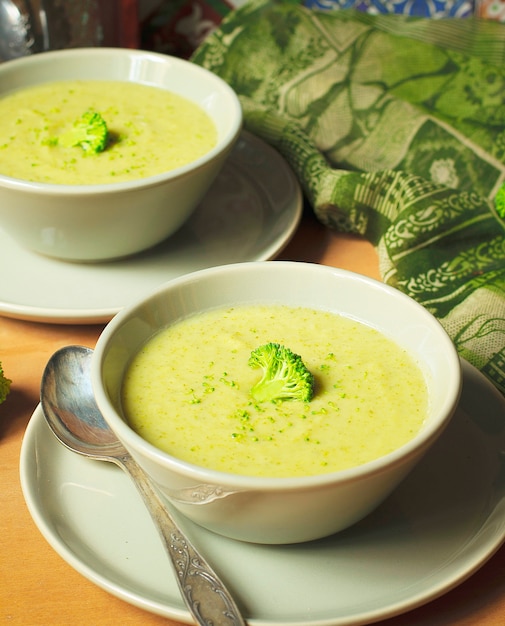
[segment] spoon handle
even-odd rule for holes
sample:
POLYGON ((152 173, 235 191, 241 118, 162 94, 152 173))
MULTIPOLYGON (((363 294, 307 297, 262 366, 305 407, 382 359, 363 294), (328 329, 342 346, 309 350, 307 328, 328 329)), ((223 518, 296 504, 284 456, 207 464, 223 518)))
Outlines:
POLYGON ((197 623, 203 626, 245 626, 245 622, 229 592, 208 563, 197 551, 172 518, 150 480, 133 458, 128 454, 117 460, 133 480, 138 489, 151 516, 157 527, 174 567, 178 584, 187 606, 197 623))

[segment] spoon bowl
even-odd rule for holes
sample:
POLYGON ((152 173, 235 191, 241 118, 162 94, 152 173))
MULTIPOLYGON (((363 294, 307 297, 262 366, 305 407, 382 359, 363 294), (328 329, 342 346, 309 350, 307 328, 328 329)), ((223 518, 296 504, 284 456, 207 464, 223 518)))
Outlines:
POLYGON ((118 458, 122 458, 127 451, 104 420, 94 400, 88 373, 89 361, 93 351, 88 348, 76 346, 59 350, 49 361, 43 374, 41 400, 43 411, 50 428, 61 443, 74 452, 100 460, 108 460, 118 464, 118 458))
POLYGON ((186 604, 196 622, 204 626, 246 626, 244 621, 230 593, 216 573, 185 536, 171 516, 147 476, 119 441, 102 416, 95 402, 90 381, 90 362, 93 352, 90 348, 78 346, 69 346, 58 351, 51 357, 43 374, 41 388, 41 405, 47 423, 58 440, 70 450, 90 458, 115 463, 129 474, 137 487, 157 527, 174 567, 177 581, 186 604))

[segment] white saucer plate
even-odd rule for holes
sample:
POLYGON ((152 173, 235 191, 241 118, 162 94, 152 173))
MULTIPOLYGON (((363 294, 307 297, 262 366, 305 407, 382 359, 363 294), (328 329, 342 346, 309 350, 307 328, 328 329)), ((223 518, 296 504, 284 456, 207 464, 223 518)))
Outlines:
POLYGON ((139 255, 113 262, 90 264, 70 263, 44 257, 22 248, 0 228, 0 265, 10 268, 8 279, 0 283, 0 315, 21 319, 57 323, 106 323, 124 306, 140 298, 166 281, 192 271, 235 262, 270 260, 282 250, 292 237, 301 218, 303 201, 300 187, 292 171, 280 154, 257 137, 244 131, 215 183, 187 223, 175 234, 157 247, 139 255))
MULTIPOLYGON (((181 519, 183 527, 230 587, 248 622, 257 626, 344 626, 367 624, 408 611, 443 594, 469 577, 495 553, 505 538, 505 400, 475 368, 463 362, 464 384, 460 406, 447 430, 417 468, 378 510, 350 529, 323 540, 291 546, 262 546, 228 540, 181 519)), ((129 478, 113 465, 84 458, 65 450, 50 432, 39 407, 28 425, 21 451, 21 481, 25 499, 32 517, 46 540, 73 568, 110 593, 148 611, 187 623, 193 623, 182 601, 169 561, 148 515, 129 478)))

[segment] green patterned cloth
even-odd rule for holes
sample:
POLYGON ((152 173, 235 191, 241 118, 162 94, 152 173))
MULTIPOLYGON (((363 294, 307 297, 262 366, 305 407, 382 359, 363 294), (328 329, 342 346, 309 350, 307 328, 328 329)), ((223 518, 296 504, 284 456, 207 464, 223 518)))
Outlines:
POLYGON ((246 128, 276 147, 292 166, 318 219, 330 228, 360 234, 373 243, 378 252, 382 279, 417 300, 439 319, 453 339, 460 355, 477 367, 505 394, 505 224, 495 212, 493 199, 505 178, 505 25, 477 20, 425 20, 391 15, 375 16, 353 11, 316 11, 303 8, 299 3, 253 0, 230 15, 196 52, 192 60, 222 76, 241 95, 246 128))

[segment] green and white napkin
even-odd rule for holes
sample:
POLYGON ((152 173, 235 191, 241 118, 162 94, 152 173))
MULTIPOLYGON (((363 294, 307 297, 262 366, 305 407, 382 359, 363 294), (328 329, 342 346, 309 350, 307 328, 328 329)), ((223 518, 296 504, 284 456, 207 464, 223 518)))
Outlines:
POLYGON ((361 234, 377 248, 382 279, 417 300, 439 319, 453 339, 460 355, 477 367, 505 394, 505 224, 495 211, 494 198, 505 177, 505 25, 471 18, 463 20, 426 20, 394 15, 375 16, 351 10, 319 11, 304 8, 297 2, 253 0, 230 14, 194 54, 193 60, 223 77, 241 95, 246 128, 276 147, 292 166, 318 219, 330 228, 361 234))

